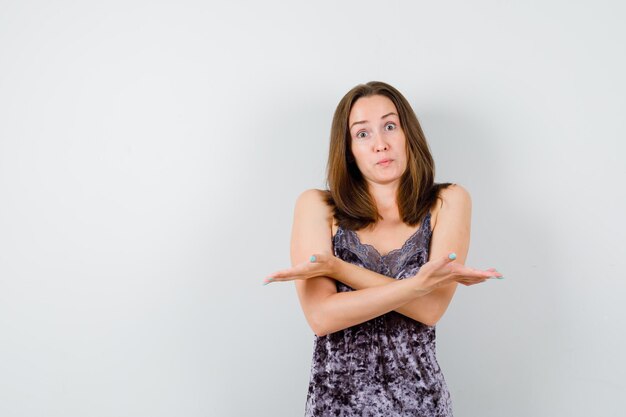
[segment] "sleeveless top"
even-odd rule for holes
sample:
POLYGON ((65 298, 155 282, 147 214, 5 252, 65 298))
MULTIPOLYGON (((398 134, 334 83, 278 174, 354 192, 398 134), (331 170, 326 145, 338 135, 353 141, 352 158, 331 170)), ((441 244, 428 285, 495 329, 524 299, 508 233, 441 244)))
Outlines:
MULTIPOLYGON (((435 327, 423 324, 391 310, 391 312, 359 324, 315 339, 309 386, 304 416, 370 416, 401 417, 410 416, 433 417, 452 417, 450 396, 442 373, 436 359, 435 344, 435 327)), ((333 250, 335 256, 345 261, 396 279, 404 279, 415 275, 423 264, 427 262, 431 235, 429 211, 418 229, 401 247, 382 256, 373 246, 361 243, 355 231, 339 227, 333 239, 333 250)), ((354 291, 341 282, 337 282, 337 292, 354 291)))

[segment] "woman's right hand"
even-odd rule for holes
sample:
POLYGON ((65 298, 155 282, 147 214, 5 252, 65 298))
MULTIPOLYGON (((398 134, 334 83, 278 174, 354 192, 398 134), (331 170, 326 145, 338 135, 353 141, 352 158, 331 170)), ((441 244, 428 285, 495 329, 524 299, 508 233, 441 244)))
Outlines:
POLYGON ((453 260, 457 259, 455 254, 451 254, 443 258, 431 260, 424 264, 420 269, 416 277, 421 283, 425 289, 431 291, 452 282, 456 282, 468 286, 477 284, 491 278, 502 279, 503 275, 494 268, 490 268, 486 270, 480 270, 468 267, 453 260))

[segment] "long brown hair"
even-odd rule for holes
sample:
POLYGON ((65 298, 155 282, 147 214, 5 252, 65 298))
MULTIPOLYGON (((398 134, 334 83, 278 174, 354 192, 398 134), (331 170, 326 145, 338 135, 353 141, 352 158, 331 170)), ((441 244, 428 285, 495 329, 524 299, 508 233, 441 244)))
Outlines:
POLYGON ((439 190, 448 187, 450 183, 434 184, 435 169, 434 162, 424 135, 415 113, 406 99, 397 89, 383 82, 373 81, 353 87, 340 101, 335 111, 331 128, 329 154, 327 168, 327 202, 333 209, 335 219, 341 227, 358 231, 382 219, 368 191, 367 185, 357 166, 351 150, 351 139, 348 123, 350 112, 354 103, 360 98, 376 95, 381 95, 390 99, 396 107, 402 128, 406 137, 407 168, 401 178, 396 198, 400 215, 404 223, 413 226, 420 222, 438 197, 439 190))

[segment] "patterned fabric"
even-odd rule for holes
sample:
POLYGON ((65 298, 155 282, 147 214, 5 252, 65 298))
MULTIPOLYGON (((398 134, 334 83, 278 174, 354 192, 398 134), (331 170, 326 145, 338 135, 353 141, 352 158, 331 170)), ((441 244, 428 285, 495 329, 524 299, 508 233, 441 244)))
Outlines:
MULTIPOLYGON (((450 396, 435 354, 435 326, 428 326, 393 311, 369 321, 325 336, 315 338, 313 359, 305 412, 305 416, 376 417, 416 416, 425 417, 452 417, 450 396)), ((412 277, 427 260, 431 233, 429 212, 418 230, 399 248, 383 256, 373 246, 361 243, 355 231, 339 228, 333 239, 334 254, 343 260, 397 279, 412 277)), ((337 289, 341 292, 354 290, 337 281, 337 289)))

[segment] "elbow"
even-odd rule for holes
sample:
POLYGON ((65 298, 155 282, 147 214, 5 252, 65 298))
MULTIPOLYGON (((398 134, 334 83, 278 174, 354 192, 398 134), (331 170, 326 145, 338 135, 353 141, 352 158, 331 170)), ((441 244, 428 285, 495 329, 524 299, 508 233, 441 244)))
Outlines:
POLYGON ((323 337, 329 334, 329 333, 323 330, 319 329, 318 330, 314 330, 314 334, 318 337, 323 337))
POLYGON ((442 316, 442 314, 432 314, 428 316, 423 318, 420 322, 428 326, 434 326, 438 323, 442 316))
POLYGON ((322 337, 327 335, 331 332, 321 327, 314 326, 310 326, 314 334, 318 337, 322 337))
POLYGON ((332 333, 339 331, 348 327, 342 320, 338 320, 331 312, 323 308, 318 308, 308 316, 308 321, 310 326, 316 336, 321 337, 326 336, 332 333))
POLYGON ((420 322, 425 325, 431 327, 436 325, 438 321, 439 320, 435 320, 429 319, 427 320, 421 320, 420 322))
POLYGON ((322 315, 318 313, 312 315, 309 319, 309 324, 312 330, 316 336, 321 337, 325 336, 332 332, 328 328, 322 315))

